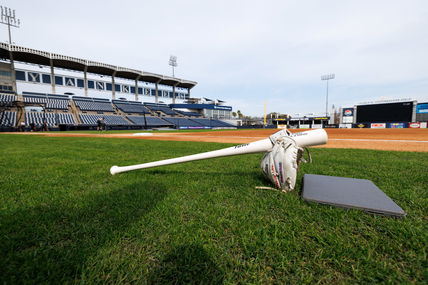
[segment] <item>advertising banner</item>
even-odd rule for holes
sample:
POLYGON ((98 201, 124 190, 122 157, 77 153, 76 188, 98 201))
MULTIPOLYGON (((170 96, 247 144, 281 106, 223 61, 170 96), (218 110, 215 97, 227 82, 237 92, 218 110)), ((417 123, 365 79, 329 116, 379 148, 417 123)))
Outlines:
POLYGON ((417 114, 428 113, 428 103, 423 103, 425 104, 418 104, 416 107, 416 112, 417 114))
POLYGON ((386 123, 372 123, 370 127, 373 128, 381 129, 382 128, 386 128, 386 123))
POLYGON ((343 117, 342 119, 342 123, 353 123, 353 117, 343 117))
POLYGON ((342 113, 343 111, 342 115, 345 117, 352 117, 354 114, 354 108, 343 108, 342 113))
POLYGON ((409 123, 409 128, 420 128, 420 123, 418 122, 413 122, 409 123))
POLYGON ((359 123, 357 124, 352 125, 355 127, 353 128, 370 128, 370 124, 359 123))
POLYGON ((388 123, 387 126, 389 128, 404 128, 406 127, 405 123, 388 123))

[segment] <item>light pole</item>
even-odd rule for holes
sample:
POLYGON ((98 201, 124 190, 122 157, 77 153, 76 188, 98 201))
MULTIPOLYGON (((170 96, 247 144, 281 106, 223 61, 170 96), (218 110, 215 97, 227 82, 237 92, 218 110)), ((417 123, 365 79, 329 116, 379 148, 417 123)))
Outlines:
POLYGON ((18 28, 20 27, 20 19, 17 19, 15 14, 15 10, 11 10, 10 8, 2 6, 0 6, 1 12, 0 23, 8 26, 9 40, 9 44, 12 44, 11 33, 11 31, 10 26, 18 28))
POLYGON ((172 71, 173 77, 175 77, 174 70, 175 66, 176 68, 178 64, 177 63, 177 57, 173 55, 171 55, 169 61, 169 65, 172 66, 172 71))
POLYGON ((321 76, 321 80, 325 80, 327 81, 326 94, 326 116, 328 116, 328 81, 335 78, 335 74, 329 74, 321 76))

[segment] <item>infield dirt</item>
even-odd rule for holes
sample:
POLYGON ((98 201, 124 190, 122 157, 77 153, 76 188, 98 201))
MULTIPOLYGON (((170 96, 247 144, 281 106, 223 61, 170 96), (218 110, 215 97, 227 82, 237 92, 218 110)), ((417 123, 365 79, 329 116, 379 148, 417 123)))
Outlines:
MULTIPOLYGON (((327 148, 346 148, 405 151, 428 152, 428 129, 412 129, 326 129, 329 139, 328 144, 317 147, 327 148)), ((23 134, 36 134, 57 137, 93 137, 116 138, 126 138, 152 140, 179 141, 211 142, 232 143, 247 143, 265 138, 279 130, 276 129, 258 129, 250 130, 235 130, 196 132, 172 132, 168 133, 154 132, 149 135, 141 135, 130 133, 111 134, 99 133, 67 133, 63 132, 41 133, 20 133, 23 134)), ((304 131, 302 130, 289 130, 292 132, 304 131)))

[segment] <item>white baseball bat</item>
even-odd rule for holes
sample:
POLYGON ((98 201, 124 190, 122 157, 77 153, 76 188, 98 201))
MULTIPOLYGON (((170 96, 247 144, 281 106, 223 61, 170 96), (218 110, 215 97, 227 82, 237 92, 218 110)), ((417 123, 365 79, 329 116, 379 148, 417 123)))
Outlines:
POLYGON ((120 166, 111 166, 110 172, 112 175, 123 172, 160 166, 186 162, 212 158, 219 157, 230 156, 262 152, 270 151, 273 146, 272 140, 276 137, 284 135, 289 136, 295 141, 297 145, 304 147, 324 144, 327 143, 328 137, 326 131, 323 129, 317 129, 303 132, 295 133, 288 135, 286 131, 282 130, 265 139, 249 143, 218 150, 196 154, 192 155, 169 159, 147 163, 135 165, 119 167, 120 166))

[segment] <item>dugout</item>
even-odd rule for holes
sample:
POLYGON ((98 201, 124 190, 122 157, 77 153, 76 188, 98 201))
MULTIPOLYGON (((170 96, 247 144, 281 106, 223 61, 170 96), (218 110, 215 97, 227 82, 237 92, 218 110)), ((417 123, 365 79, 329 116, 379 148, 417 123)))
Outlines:
POLYGON ((314 128, 322 128, 326 127, 329 123, 330 117, 324 116, 306 116, 302 117, 292 117, 288 119, 287 120, 287 126, 290 128, 297 128, 301 129, 314 128))

